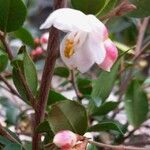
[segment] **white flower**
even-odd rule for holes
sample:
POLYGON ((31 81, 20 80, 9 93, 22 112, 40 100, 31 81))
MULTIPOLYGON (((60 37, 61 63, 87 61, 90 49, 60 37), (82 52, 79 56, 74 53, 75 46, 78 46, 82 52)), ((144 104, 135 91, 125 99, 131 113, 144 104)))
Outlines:
MULTIPOLYGON (((105 40, 108 39, 108 34, 107 29, 104 24, 100 21, 93 15, 86 15, 80 11, 68 8, 63 8, 57 10, 50 14, 50 15, 45 22, 41 25, 40 29, 45 29, 49 28, 53 25, 56 28, 65 32, 67 32, 67 34, 62 41, 60 45, 60 50, 61 58, 70 69, 76 68, 81 72, 83 73, 89 70, 91 66, 95 63, 96 63, 100 66, 104 61, 106 57, 106 49, 104 43, 105 40)), ((108 64, 106 69, 105 68, 103 64, 103 70, 109 70, 108 64)))

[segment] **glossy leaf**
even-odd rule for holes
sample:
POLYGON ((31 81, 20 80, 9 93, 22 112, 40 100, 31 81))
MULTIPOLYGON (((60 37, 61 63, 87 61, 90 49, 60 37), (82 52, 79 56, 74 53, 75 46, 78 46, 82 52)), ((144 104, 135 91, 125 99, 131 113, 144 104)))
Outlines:
POLYGON ((137 17, 137 18, 150 16, 150 1, 148 0, 130 0, 130 2, 134 4, 135 6, 136 4, 137 9, 128 14, 130 17, 137 17))
POLYGON ((4 146, 3 150, 22 150, 23 147, 19 144, 18 143, 14 143, 8 140, 4 137, 0 135, 0 142, 3 146, 4 144, 4 146))
POLYGON ((108 102, 103 103, 100 107, 96 107, 94 110, 93 115, 99 115, 97 116, 101 115, 105 115, 116 108, 117 107, 119 103, 117 102, 110 101, 108 102))
POLYGON ((48 122, 49 121, 45 121, 43 122, 38 126, 36 130, 38 133, 42 133, 46 132, 50 134, 52 133, 51 129, 48 122))
POLYGON ((65 100, 68 99, 61 94, 53 90, 50 90, 49 93, 47 106, 48 104, 48 106, 54 104, 56 102, 65 100))
POLYGON ((7 123, 10 125, 15 125, 18 118, 19 113, 20 115, 20 110, 8 99, 4 97, 0 97, 0 103, 4 109, 5 111, 6 118, 5 118, 7 123))
POLYGON ((20 51, 19 52, 19 56, 18 54, 17 58, 12 61, 13 71, 13 81, 18 91, 24 100, 25 100, 28 104, 29 100, 27 96, 26 90, 23 85, 21 79, 20 74, 17 72, 22 72, 22 74, 24 77, 30 89, 33 93, 35 96, 37 92, 37 89, 38 83, 36 70, 33 62, 30 57, 26 51, 25 47, 21 47, 20 51))
POLYGON ((122 134, 123 136, 123 133, 120 126, 116 123, 115 122, 105 121, 107 122, 102 122, 95 125, 91 127, 86 131, 90 132, 94 132, 107 131, 116 131, 122 134))
POLYGON ((84 107, 78 103, 74 101, 69 100, 65 100, 57 103, 53 105, 52 106, 48 116, 48 120, 52 130, 55 133, 59 132, 57 131, 65 130, 67 129, 79 134, 82 135, 84 134, 87 128, 87 116, 86 111, 84 107))
POLYGON ((96 101, 94 102, 99 104, 100 102, 98 101, 100 101, 104 102, 108 96, 109 96, 112 89, 114 85, 115 81, 117 75, 120 62, 119 60, 118 60, 111 70, 110 72, 103 71, 99 76, 98 79, 96 79, 93 83, 93 90, 91 94, 92 98, 96 101))
POLYGON ((34 95, 35 93, 36 95, 37 90, 38 82, 36 69, 34 64, 31 58, 27 52, 26 49, 23 54, 24 54, 23 63, 24 67, 23 65, 24 69, 24 74, 28 84, 30 88, 34 95))
POLYGON ((23 43, 28 45, 32 47, 34 47, 34 42, 33 38, 31 34, 28 30, 24 28, 20 28, 20 29, 16 31, 13 33, 15 37, 20 39, 20 41, 21 39, 23 43))
POLYGON ((71 0, 71 1, 73 8, 80 10, 85 13, 88 14, 95 14, 99 12, 103 7, 105 3, 106 0, 71 0))
POLYGON ((9 32, 14 31, 20 28, 23 24, 25 20, 26 14, 26 8, 23 2, 21 1, 23 0, 0 0, 0 30, 2 30, 4 32, 9 32))
POLYGON ((87 150, 97 150, 97 147, 95 145, 91 144, 89 145, 87 150))
POLYGON ((55 75, 62 77, 67 78, 69 77, 69 70, 65 67, 57 67, 56 69, 55 67, 54 74, 55 75))
POLYGON ((86 78, 80 77, 78 77, 76 83, 77 81, 77 85, 80 92, 85 95, 90 95, 92 90, 92 85, 91 80, 86 78))
POLYGON ((18 73, 18 69, 17 69, 14 67, 12 71, 12 78, 15 86, 17 90, 25 102, 29 103, 29 101, 27 95, 27 94, 23 85, 22 84, 21 79, 18 73))
POLYGON ((148 112, 148 100, 146 95, 142 89, 142 87, 141 87, 139 82, 135 80, 133 80, 129 86, 126 93, 125 98, 125 109, 127 113, 128 121, 129 119, 130 124, 132 124, 135 128, 138 127, 146 120, 148 112))
POLYGON ((4 71, 7 66, 8 62, 8 55, 4 52, 0 50, 0 72, 4 71))

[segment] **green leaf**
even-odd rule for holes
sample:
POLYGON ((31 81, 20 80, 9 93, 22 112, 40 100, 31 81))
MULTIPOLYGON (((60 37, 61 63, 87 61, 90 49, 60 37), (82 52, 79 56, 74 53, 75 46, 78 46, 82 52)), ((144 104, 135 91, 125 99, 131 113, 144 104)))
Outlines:
POLYGON ((116 108, 117 107, 119 103, 117 102, 110 101, 108 102, 103 103, 100 107, 95 108, 93 113, 91 114, 94 115, 99 115, 97 116, 101 115, 105 115, 116 108))
POLYGON ((116 123, 111 121, 108 121, 99 123, 98 124, 91 127, 86 131, 90 132, 94 132, 107 131, 116 131, 122 134, 123 136, 123 133, 120 126, 116 123))
POLYGON ((38 81, 35 66, 32 60, 28 54, 24 46, 20 48, 19 54, 16 59, 15 59, 12 61, 13 71, 12 70, 13 74, 13 81, 19 93, 25 101, 26 102, 28 103, 29 101, 29 99, 28 99, 26 91, 21 81, 21 78, 19 73, 17 72, 20 71, 21 71, 24 76, 24 78, 25 78, 28 85, 34 96, 35 95, 36 97, 37 91, 38 81))
POLYGON ((45 121, 40 124, 37 128, 36 131, 39 133, 46 133, 44 141, 44 143, 48 143, 53 140, 54 134, 51 129, 50 125, 49 125, 48 121, 45 120, 45 121))
POLYGON ((137 18, 150 16, 150 1, 148 0, 130 0, 130 2, 134 4, 135 6, 136 4, 137 9, 136 9, 130 13, 129 12, 128 16, 133 17, 137 17, 137 18))
POLYGON ((0 72, 4 71, 7 66, 8 62, 8 55, 4 52, 0 50, 0 72))
POLYGON ((18 73, 18 69, 17 69, 14 67, 12 71, 12 76, 13 82, 17 90, 21 96, 24 101, 29 104, 29 100, 28 99, 27 94, 23 85, 22 84, 21 79, 18 73))
POLYGON ((21 39, 23 43, 28 45, 32 47, 34 47, 34 42, 33 38, 31 34, 28 30, 24 28, 20 28, 20 29, 16 31, 13 33, 15 37, 20 39, 20 41, 21 39))
POLYGON ((19 109, 8 99, 4 97, 0 97, 0 103, 3 107, 4 109, 5 107, 6 118, 6 122, 10 125, 15 125, 18 118, 18 116, 20 113, 19 109))
POLYGON ((112 7, 113 9, 117 2, 117 0, 105 0, 105 3, 102 9, 98 12, 97 16, 100 17, 98 16, 102 16, 106 14, 110 11, 111 11, 112 7))
POLYGON ((78 103, 74 101, 69 100, 65 100, 57 103, 53 105, 52 106, 48 116, 48 120, 50 125, 53 132, 56 133, 59 131, 64 130, 70 130, 81 135, 83 135, 85 132, 87 128, 87 115, 86 111, 84 107, 78 103))
POLYGON ((35 66, 31 58, 25 49, 24 54, 23 64, 24 66, 24 74, 28 84, 30 88, 34 95, 36 95, 37 90, 38 82, 37 74, 35 66))
POLYGON ((45 133, 51 134, 52 133, 53 135, 53 132, 52 132, 50 127, 48 121, 45 121, 43 122, 38 126, 36 130, 38 133, 42 133, 47 132, 45 133))
POLYGON ((0 30, 2 30, 4 32, 9 32, 14 31, 18 29, 23 25, 26 15, 27 11, 26 13, 26 8, 23 2, 21 1, 23 0, 0 0, 0 30))
POLYGON ((123 52, 127 52, 129 54, 134 54, 133 46, 132 48, 130 47, 128 47, 128 46, 116 41, 113 41, 117 47, 117 48, 123 52))
POLYGON ((20 144, 11 143, 7 145, 4 149, 5 150, 22 150, 22 146, 18 145, 20 144))
POLYGON ((127 90, 125 97, 125 109, 127 113, 128 121, 129 119, 130 124, 132 124, 135 128, 140 126, 147 118, 148 110, 148 100, 146 95, 144 91, 143 92, 141 85, 140 87, 140 82, 136 81, 138 80, 133 80, 130 84, 127 90))
POLYGON ((92 144, 89 145, 87 150, 97 150, 96 146, 92 144))
POLYGON ((80 77, 78 77, 76 83, 77 81, 77 85, 80 92, 85 95, 90 95, 92 90, 92 85, 91 80, 86 78, 80 77))
POLYGON ((3 146, 4 144, 4 146, 3 150, 22 150, 23 147, 19 144, 18 143, 14 143, 8 140, 4 137, 0 135, 0 142, 3 146))
POLYGON ((59 101, 62 101, 68 99, 61 94, 53 90, 51 90, 49 91, 48 102, 47 104, 48 106, 53 104, 59 101))
POLYGON ((55 67, 54 74, 55 75, 62 77, 67 78, 69 77, 69 70, 65 67, 57 67, 56 69, 55 67))
POLYGON ((97 80, 94 81, 93 85, 93 89, 91 95, 93 99, 94 99, 96 104, 97 104, 101 103, 98 101, 100 101, 104 102, 108 96, 109 96, 112 89, 114 85, 115 81, 117 75, 120 62, 119 60, 118 60, 113 67, 110 72, 103 71, 99 76, 97 80))
POLYGON ((71 0, 71 1, 73 8, 80 10, 85 13, 88 14, 95 14, 99 12, 103 7, 105 3, 106 0, 71 0))
POLYGON ((19 109, 13 106, 9 106, 11 107, 7 107, 6 110, 6 118, 7 118, 6 122, 12 125, 15 125, 17 120, 20 113, 19 109))

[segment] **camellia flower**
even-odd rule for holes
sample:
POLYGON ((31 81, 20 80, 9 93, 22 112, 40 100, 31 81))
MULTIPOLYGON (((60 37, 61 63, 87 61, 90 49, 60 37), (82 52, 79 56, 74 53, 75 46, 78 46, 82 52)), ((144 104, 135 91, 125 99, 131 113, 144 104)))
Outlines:
POLYGON ((60 45, 60 51, 61 57, 65 64, 71 69, 76 68, 81 72, 83 73, 89 70, 94 63, 98 64, 98 66, 105 70, 109 71, 112 66, 116 60, 118 55, 117 50, 115 46, 108 37, 108 33, 107 29, 104 24, 100 21, 93 15, 86 15, 80 11, 68 8, 63 8, 57 10, 50 14, 50 15, 45 22, 41 25, 40 29, 45 29, 49 28, 53 25, 56 28, 65 32, 67 32, 67 34, 62 41, 60 45))
POLYGON ((76 134, 68 130, 63 130, 65 131, 61 131, 57 133, 54 137, 53 142, 57 147, 61 148, 61 150, 69 150, 74 147, 77 141, 77 137, 76 134))

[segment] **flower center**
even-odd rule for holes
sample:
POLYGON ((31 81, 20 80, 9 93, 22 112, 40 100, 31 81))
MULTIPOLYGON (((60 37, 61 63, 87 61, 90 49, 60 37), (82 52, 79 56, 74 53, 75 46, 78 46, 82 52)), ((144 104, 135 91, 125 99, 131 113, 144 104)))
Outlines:
POLYGON ((66 39, 65 43, 65 47, 64 52, 65 57, 70 58, 74 53, 74 41, 70 39, 66 39))

